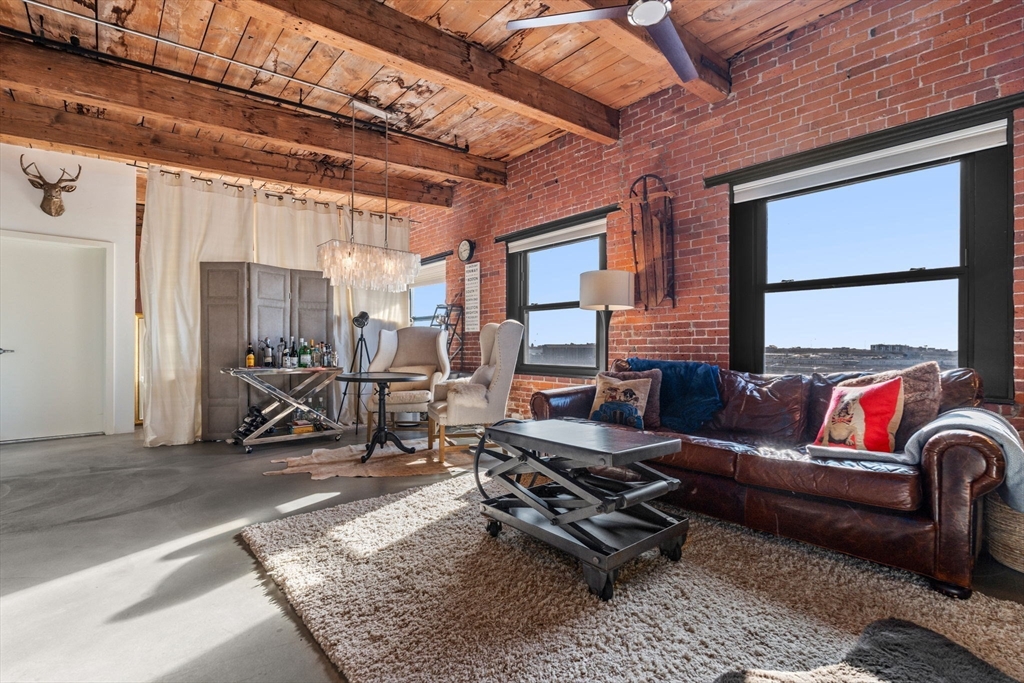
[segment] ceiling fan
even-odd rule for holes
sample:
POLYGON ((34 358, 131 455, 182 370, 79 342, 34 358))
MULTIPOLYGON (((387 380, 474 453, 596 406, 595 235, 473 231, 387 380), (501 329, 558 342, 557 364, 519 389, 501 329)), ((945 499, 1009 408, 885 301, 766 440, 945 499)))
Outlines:
POLYGON ((598 20, 626 18, 631 25, 645 28, 683 82, 698 79, 698 73, 684 45, 669 16, 671 0, 637 0, 632 4, 613 7, 580 11, 561 14, 509 21, 505 27, 510 31, 598 20))

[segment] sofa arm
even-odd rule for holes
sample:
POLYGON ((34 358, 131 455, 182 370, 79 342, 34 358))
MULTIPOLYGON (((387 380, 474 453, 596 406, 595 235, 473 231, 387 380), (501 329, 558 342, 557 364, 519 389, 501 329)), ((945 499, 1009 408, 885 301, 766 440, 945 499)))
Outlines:
POLYGON ((976 501, 1000 485, 1005 475, 1005 462, 1002 450, 994 440, 979 433, 966 430, 954 429, 941 432, 931 437, 924 446, 921 463, 924 491, 936 529, 935 575, 938 579, 969 588, 977 546, 976 529, 980 522, 980 510, 976 510, 976 501))
POLYGON ((530 406, 533 419, 540 420, 568 417, 584 419, 589 417, 596 393, 596 385, 586 385, 535 392, 531 397, 530 406))

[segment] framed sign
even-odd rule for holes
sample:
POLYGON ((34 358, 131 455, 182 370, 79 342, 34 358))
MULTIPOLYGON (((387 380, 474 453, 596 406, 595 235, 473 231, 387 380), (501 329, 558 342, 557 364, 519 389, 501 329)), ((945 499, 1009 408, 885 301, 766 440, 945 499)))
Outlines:
POLYGON ((480 328, 480 262, 476 262, 465 265, 465 332, 479 332, 480 328))

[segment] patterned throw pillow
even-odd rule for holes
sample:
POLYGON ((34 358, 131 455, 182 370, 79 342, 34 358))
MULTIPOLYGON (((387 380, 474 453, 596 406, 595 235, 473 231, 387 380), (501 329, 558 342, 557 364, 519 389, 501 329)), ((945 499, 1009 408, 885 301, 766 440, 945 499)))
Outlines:
POLYGON ((895 450, 903 450, 909 437, 937 417, 941 400, 940 367, 933 361, 916 365, 903 370, 889 371, 847 380, 840 383, 842 387, 864 386, 887 381, 897 376, 903 378, 904 398, 904 411, 896 437, 895 450))
POLYGON ((598 373, 599 375, 621 380, 651 379, 651 384, 648 392, 646 406, 642 411, 645 429, 652 430, 660 427, 660 394, 662 379, 661 370, 657 369, 643 371, 615 371, 598 373))
POLYGON ((652 379, 643 379, 621 380, 599 374, 596 384, 596 393, 590 419, 595 421, 627 425, 640 430, 644 429, 643 416, 651 386, 652 379))
POLYGON ((904 397, 902 377, 897 377, 887 381, 863 387, 852 387, 838 386, 834 388, 825 419, 813 445, 827 447, 886 452, 894 452, 895 436, 902 418, 904 397))

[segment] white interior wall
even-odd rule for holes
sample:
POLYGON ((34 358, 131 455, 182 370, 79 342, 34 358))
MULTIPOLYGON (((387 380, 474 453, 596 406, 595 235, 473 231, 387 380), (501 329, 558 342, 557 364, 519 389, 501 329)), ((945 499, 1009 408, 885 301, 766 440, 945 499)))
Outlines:
POLYGON ((133 432, 134 426, 135 229, 136 170, 126 164, 21 147, 0 143, 0 229, 108 242, 114 244, 113 285, 113 308, 114 332, 113 346, 114 432, 133 432), (83 169, 75 192, 63 195, 66 211, 61 217, 50 217, 39 208, 43 193, 30 185, 19 165, 20 154, 25 154, 26 163, 35 162, 48 181, 53 182, 60 176, 60 168, 65 167, 72 174, 80 163, 83 169))

